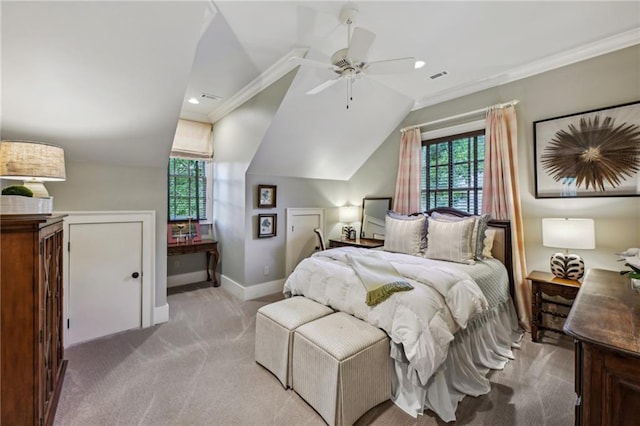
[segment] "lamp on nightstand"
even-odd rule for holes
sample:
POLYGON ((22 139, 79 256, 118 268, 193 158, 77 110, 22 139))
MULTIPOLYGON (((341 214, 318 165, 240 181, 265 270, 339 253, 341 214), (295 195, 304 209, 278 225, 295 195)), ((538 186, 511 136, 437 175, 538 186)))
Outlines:
POLYGON ((359 220, 359 206, 347 205, 339 208, 339 222, 346 224, 342 229, 343 237, 350 239, 355 239, 356 235, 355 230, 351 224, 359 220))
POLYGON ((564 253, 556 253, 552 255, 550 265, 551 271, 556 277, 577 280, 583 277, 585 268, 583 258, 576 254, 569 254, 568 249, 595 249, 595 236, 594 223, 593 219, 557 218, 546 218, 542 220, 542 234, 543 246, 548 247, 561 248, 566 249, 564 253))

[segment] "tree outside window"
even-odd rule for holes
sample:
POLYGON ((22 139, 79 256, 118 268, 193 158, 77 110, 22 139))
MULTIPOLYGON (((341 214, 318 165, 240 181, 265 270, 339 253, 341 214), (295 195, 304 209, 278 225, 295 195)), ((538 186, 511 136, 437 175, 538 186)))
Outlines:
POLYGON ((205 161, 184 159, 182 158, 170 158, 169 164, 168 181, 169 203, 168 217, 170 221, 186 220, 190 218, 193 220, 205 220, 207 215, 206 210, 206 165, 205 161))

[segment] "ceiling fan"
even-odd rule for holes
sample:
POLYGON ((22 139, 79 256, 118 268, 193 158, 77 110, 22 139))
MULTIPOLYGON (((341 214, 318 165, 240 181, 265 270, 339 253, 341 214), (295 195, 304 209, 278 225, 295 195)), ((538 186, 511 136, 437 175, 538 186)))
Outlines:
POLYGON ((415 57, 409 57, 368 62, 367 57, 368 52, 376 36, 373 32, 357 26, 351 34, 351 27, 359 10, 352 7, 346 7, 341 10, 340 21, 347 25, 347 47, 337 51, 331 56, 330 64, 314 60, 302 58, 290 58, 304 66, 305 65, 333 70, 337 76, 324 82, 308 91, 307 94, 311 95, 319 93, 343 79, 347 79, 347 110, 349 107, 349 102, 352 98, 352 85, 355 79, 367 74, 396 74, 409 72, 415 69, 415 57))

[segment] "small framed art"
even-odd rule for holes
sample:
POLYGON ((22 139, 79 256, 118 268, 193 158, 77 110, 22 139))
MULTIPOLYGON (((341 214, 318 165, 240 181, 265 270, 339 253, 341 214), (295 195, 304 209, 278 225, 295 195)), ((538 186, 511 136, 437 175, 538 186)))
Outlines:
POLYGON ((534 122, 535 188, 537 198, 615 197, 640 195, 640 101, 628 104, 609 107, 541 120, 534 122))
POLYGON ((167 224, 167 242, 173 244, 198 241, 201 241, 201 231, 199 222, 195 221, 181 221, 177 222, 172 222, 167 224))
POLYGON ((276 185, 264 185, 260 184, 258 187, 258 208, 276 208, 276 185))
POLYGON ((277 226, 277 214, 258 214, 258 238, 263 238, 272 237, 276 236, 277 226))

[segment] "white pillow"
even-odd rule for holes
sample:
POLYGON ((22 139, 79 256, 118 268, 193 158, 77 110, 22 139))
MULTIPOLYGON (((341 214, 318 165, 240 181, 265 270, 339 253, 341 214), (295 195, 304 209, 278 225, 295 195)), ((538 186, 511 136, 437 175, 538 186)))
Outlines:
POLYGON ((487 229, 485 232, 485 239, 484 237, 482 256, 485 258, 493 258, 492 253, 492 249, 496 233, 496 229, 487 229))
POLYGON ((486 213, 480 215, 463 217, 444 213, 433 212, 431 216, 435 219, 443 221, 456 221, 465 220, 471 217, 476 220, 472 237, 472 242, 471 242, 474 253, 474 257, 477 261, 484 257, 483 253, 485 233, 487 229, 490 218, 490 215, 486 213))
POLYGON ((428 228, 428 245, 425 257, 433 259, 445 260, 454 262, 471 264, 475 263, 474 258, 474 251, 472 248, 472 238, 476 222, 476 218, 470 217, 470 218, 455 222, 439 221, 432 218, 428 218, 429 223, 428 228))
POLYGON ((385 221, 385 235, 384 250, 414 255, 421 255, 421 245, 426 216, 416 216, 415 219, 395 219, 386 214, 385 221))

